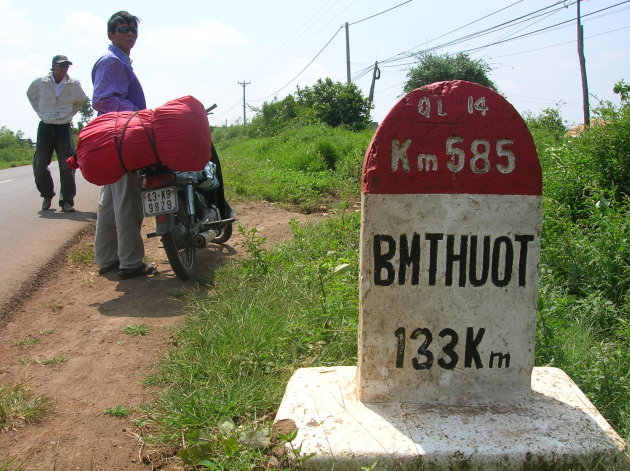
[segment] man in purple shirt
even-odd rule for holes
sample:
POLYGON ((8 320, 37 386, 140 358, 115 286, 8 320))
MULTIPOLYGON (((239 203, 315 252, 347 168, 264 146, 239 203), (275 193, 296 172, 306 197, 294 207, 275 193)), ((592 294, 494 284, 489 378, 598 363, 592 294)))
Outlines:
MULTIPOLYGON (((101 275, 117 269, 120 277, 124 279, 139 276, 147 275, 155 271, 155 267, 143 261, 144 247, 141 231, 143 216, 140 182, 136 173, 127 173, 116 182, 102 187, 100 195, 95 238, 95 260, 101 275)), ((130 52, 137 40, 139 19, 125 11, 119 11, 111 16, 107 23, 108 35, 111 42, 107 52, 95 64, 91 73, 94 87, 92 105, 99 115, 110 112, 127 111, 134 111, 147 108, 143 90, 131 66, 130 52)))

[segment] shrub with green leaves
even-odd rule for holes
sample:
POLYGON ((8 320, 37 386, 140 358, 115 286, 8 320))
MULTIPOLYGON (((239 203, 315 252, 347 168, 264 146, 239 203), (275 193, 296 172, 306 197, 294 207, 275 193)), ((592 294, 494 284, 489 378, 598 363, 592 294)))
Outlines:
POLYGON ((352 83, 333 82, 329 77, 317 81, 314 85, 298 89, 295 96, 289 95, 281 100, 274 99, 270 102, 264 102, 251 123, 243 129, 251 137, 271 136, 288 129, 296 129, 305 125, 322 124, 332 127, 342 127, 356 131, 364 130, 369 125, 371 104, 356 85, 352 83))
POLYGON ((0 129, 0 169, 30 164, 33 161, 34 149, 29 141, 22 139, 22 131, 14 132, 3 126, 0 129))
MULTIPOLYGON (((568 373, 608 420, 627 441, 630 436, 630 353, 627 347, 630 343, 630 203, 628 192, 630 163, 628 104, 617 109, 608 105, 597 110, 599 118, 605 117, 575 137, 566 136, 550 145, 539 147, 544 179, 544 205, 536 352, 536 364, 557 366, 568 373)), ((539 136, 549 129, 533 128, 535 142, 549 142, 539 136)))
POLYGON ((219 150, 228 197, 264 200, 298 206, 306 213, 320 209, 322 199, 341 201, 358 198, 360 194, 359 186, 363 157, 372 135, 371 131, 354 132, 319 124, 284 131, 274 136, 245 140, 237 139, 224 142, 219 150))
MULTIPOLYGON (((604 104, 595 110, 591 126, 574 137, 566 137, 558 144, 539 149, 545 183, 545 195, 561 205, 565 206, 571 210, 570 215, 573 220, 588 218, 588 201, 595 195, 605 191, 608 197, 621 202, 630 195, 630 103, 615 107, 610 104, 604 104)), ((534 131, 535 139, 540 135, 534 131)))

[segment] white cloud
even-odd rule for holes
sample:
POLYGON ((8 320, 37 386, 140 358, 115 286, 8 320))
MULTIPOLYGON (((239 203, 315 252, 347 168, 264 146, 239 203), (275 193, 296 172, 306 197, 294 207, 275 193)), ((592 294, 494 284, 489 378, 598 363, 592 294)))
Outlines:
POLYGON ((2 28, 0 28, 0 44, 3 48, 8 46, 19 45, 23 45, 25 41, 29 41, 33 36, 34 25, 27 19, 27 15, 25 11, 11 8, 8 0, 0 0, 0 18, 2 18, 2 28))
POLYGON ((224 54, 224 50, 249 43, 249 39, 243 34, 231 27, 208 20, 203 20, 199 24, 169 29, 155 30, 149 30, 138 40, 143 42, 145 60, 160 63, 167 62, 173 64, 189 63, 191 64, 213 59, 224 54))
POLYGON ((83 40, 87 37, 95 39, 102 39, 106 37, 106 24, 104 19, 85 11, 79 11, 70 14, 60 27, 60 32, 62 36, 72 38, 78 40, 83 40))

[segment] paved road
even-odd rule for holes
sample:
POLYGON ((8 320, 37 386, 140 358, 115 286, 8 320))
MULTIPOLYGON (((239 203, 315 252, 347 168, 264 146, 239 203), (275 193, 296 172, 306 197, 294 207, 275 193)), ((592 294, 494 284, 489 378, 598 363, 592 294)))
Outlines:
MULTIPOLYGON (((77 193, 75 200, 76 213, 63 213, 59 210, 57 196, 53 200, 52 210, 41 211, 42 200, 34 184, 31 166, 23 166, 0 171, 0 308, 36 273, 53 258, 61 247, 87 225, 94 222, 96 215, 99 187, 86 182, 78 170, 76 175, 77 193)), ((51 167, 55 188, 59 189, 59 178, 57 162, 52 162, 51 167)))

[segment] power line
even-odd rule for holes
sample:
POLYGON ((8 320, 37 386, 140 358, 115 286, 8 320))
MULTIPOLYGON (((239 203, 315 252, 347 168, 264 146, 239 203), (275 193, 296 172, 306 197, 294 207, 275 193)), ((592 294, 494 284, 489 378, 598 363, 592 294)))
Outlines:
MULTIPOLYGON (((572 23, 576 20, 570 19, 540 29, 517 36, 498 41, 491 43, 475 48, 470 49, 463 51, 464 53, 477 51, 485 48, 491 46, 522 38, 551 29, 564 24, 572 23)), ((630 0, 626 0, 616 4, 590 13, 582 16, 585 17, 590 16, 601 12, 624 4, 630 2, 630 0)))
MULTIPOLYGON (((458 44, 467 40, 473 39, 519 24, 530 21, 540 16, 549 14, 545 10, 552 8, 563 2, 556 2, 556 3, 505 22, 452 40, 445 43, 422 50, 421 52, 425 53, 430 52, 450 46, 458 44)), ((383 61, 384 62, 392 62, 397 60, 408 59, 416 54, 409 53, 413 48, 383 61)), ((555 10, 554 12, 560 11, 565 7, 562 7, 555 10)))
POLYGON ((317 58, 328 46, 337 35, 344 27, 340 27, 338 29, 324 46, 303 69, 283 86, 279 89, 273 93, 265 97, 258 99, 252 101, 261 101, 276 95, 277 93, 281 91, 289 85, 303 73, 317 58))
POLYGON ((373 18, 383 14, 413 1, 414 0, 407 0, 407 1, 392 7, 388 9, 375 14, 357 21, 349 23, 348 25, 351 26, 373 18))
MULTIPOLYGON (((493 59, 498 59, 512 56, 516 55, 529 53, 552 48, 568 44, 572 44, 576 42, 576 40, 572 40, 564 42, 558 43, 553 45, 532 49, 499 56, 493 56, 493 59)), ((589 39, 608 34, 622 30, 630 28, 630 25, 611 30, 601 33, 595 34, 587 37, 584 39, 589 39)))
MULTIPOLYGON (((294 77, 282 87, 275 92, 265 97, 257 99, 251 101, 261 101, 269 98, 275 95, 281 91, 289 85, 303 73, 328 46, 336 36, 343 27, 342 25, 333 35, 331 38, 324 46, 306 66, 294 77)), ((390 11, 411 2, 412 0, 408 0, 404 2, 387 9, 375 14, 357 21, 347 24, 351 25, 359 23, 375 17, 390 11)))
MULTIPOLYGON (((446 43, 426 49, 420 52, 426 53, 431 52, 472 39, 487 35, 488 33, 499 31, 509 26, 522 23, 526 21, 529 22, 541 16, 553 14, 565 8, 563 7, 559 8, 551 12, 543 12, 564 2, 556 2, 556 3, 535 11, 492 27, 454 39, 446 43)), ((514 37, 510 37, 502 40, 492 42, 483 46, 468 49, 460 52, 466 53, 470 52, 474 52, 490 46, 500 44, 536 34, 567 24, 571 23, 576 20, 571 19, 514 37)), ((385 64, 396 62, 414 57, 417 53, 413 54, 409 52, 416 48, 412 48, 395 55, 385 60, 379 61, 379 66, 388 67, 385 64)), ((583 16, 584 18, 621 5, 630 2, 630 0, 625 1, 606 7, 583 16)), ((396 65, 400 67, 414 64, 418 61, 414 61, 396 65)), ((571 2, 567 7, 576 3, 571 2)))
POLYGON ((263 62, 267 65, 262 70, 270 67, 273 62, 282 58, 279 53, 291 45, 295 45, 295 42, 302 37, 304 37, 307 31, 314 27, 323 15, 332 7, 336 0, 329 0, 324 4, 318 10, 291 35, 270 55, 268 59, 263 62))
MULTIPOLYGON (((548 6, 534 11, 527 14, 499 24, 464 36, 450 41, 444 44, 425 49, 423 52, 428 52, 452 45, 453 45, 468 39, 472 39, 511 26, 509 25, 531 20, 527 18, 554 7, 560 4, 564 4, 564 1, 559 1, 548 6)), ((380 62, 385 63, 408 58, 414 54, 410 52, 421 47, 420 45, 397 54, 380 62)), ((472 22, 425 42, 425 44, 433 42, 447 35, 460 30, 483 19, 484 19, 506 9, 503 8, 472 22)), ((513 7, 517 2, 510 5, 506 8, 513 7)))

